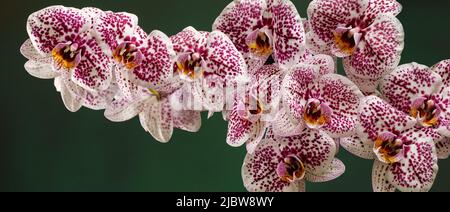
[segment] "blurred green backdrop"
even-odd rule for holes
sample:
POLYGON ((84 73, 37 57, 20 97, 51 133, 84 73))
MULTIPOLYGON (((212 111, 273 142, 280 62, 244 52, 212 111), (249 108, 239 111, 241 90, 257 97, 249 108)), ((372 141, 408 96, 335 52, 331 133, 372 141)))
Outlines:
MULTIPOLYGON (((209 120, 204 119, 201 131, 195 134, 176 131, 170 144, 159 144, 146 134, 136 119, 125 123, 112 123, 103 118, 102 111, 92 111, 85 109, 73 114, 66 111, 52 81, 39 80, 28 75, 23 67, 25 60, 19 53, 19 47, 27 38, 25 25, 28 15, 35 11, 50 5, 60 4, 75 7, 94 6, 105 10, 124 11, 137 14, 140 19, 140 25, 149 32, 154 29, 159 29, 170 35, 177 33, 185 27, 191 25, 201 30, 210 30, 213 22, 220 12, 232 0, 192 0, 188 1, 176 0, 79 1, 57 0, 38 1, 32 0, 15 0, 2 3, 0 15, 1 59, 2 68, 1 95, 0 191, 245 191, 241 178, 241 167, 245 152, 243 148, 237 149, 229 147, 225 142, 227 126, 219 114, 209 120)), ((448 10, 450 3, 444 0, 434 0, 432 4, 422 1, 402 0, 404 9, 399 17, 403 24, 406 32, 406 47, 403 57, 402 63, 416 61, 430 66, 439 61, 450 57, 450 17, 448 10)), ((372 162, 356 158, 341 150, 339 157, 347 166, 347 172, 337 180, 328 183, 316 184, 308 184, 308 191, 371 191, 371 174, 372 162)), ((440 161, 440 170, 433 191, 450 191, 450 161, 440 161)), ((306 10, 309 0, 294 0, 303 18, 306 14, 306 10)))

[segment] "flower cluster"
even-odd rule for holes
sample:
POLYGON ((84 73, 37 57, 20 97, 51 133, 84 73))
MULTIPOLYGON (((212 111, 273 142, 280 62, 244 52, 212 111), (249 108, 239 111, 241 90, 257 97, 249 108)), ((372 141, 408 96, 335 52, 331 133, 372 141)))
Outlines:
POLYGON ((199 31, 190 26, 170 37, 158 30, 147 34, 138 24, 138 19, 134 14, 105 11, 95 8, 78 9, 60 6, 52 6, 34 13, 28 18, 27 29, 30 38, 21 46, 21 52, 28 60, 24 67, 30 75, 43 79, 53 79, 57 91, 61 93, 63 103, 69 111, 75 112, 84 107, 95 110, 103 110, 106 118, 115 122, 123 122, 138 116, 143 128, 160 142, 169 142, 174 128, 196 133, 201 127, 201 112, 208 111, 209 117, 220 111, 228 124, 227 144, 236 148, 245 145, 247 152, 242 168, 243 185, 250 191, 305 191, 305 181, 320 182, 333 180, 345 173, 345 165, 336 157, 340 146, 357 156, 374 161, 372 181, 374 191, 430 191, 438 170, 438 160, 449 157, 450 141, 450 60, 442 61, 431 68, 415 63, 399 65, 404 45, 404 33, 402 25, 396 17, 403 9, 396 0, 313 0, 307 10, 308 18, 303 20, 290 0, 233 0, 215 20, 211 32, 199 31), (337 74, 338 57, 342 59, 347 78, 337 74))

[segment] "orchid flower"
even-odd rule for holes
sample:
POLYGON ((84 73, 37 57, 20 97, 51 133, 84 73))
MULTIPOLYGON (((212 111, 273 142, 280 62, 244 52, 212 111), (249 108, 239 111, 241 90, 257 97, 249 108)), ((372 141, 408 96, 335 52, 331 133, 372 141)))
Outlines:
POLYGON ((359 120, 357 136, 341 139, 341 145, 350 152, 362 158, 375 160, 372 175, 372 183, 374 191, 379 192, 392 192, 397 189, 404 192, 409 191, 423 192, 431 189, 438 170, 437 159, 437 154, 435 146, 435 139, 440 137, 437 133, 427 128, 416 127, 417 121, 403 112, 394 107, 378 97, 374 96, 368 96, 363 99, 360 106, 359 120))
POLYGON ((342 175, 345 171, 345 166, 341 161, 335 158, 336 151, 336 145, 333 139, 324 132, 310 129, 305 129, 302 133, 296 136, 288 137, 284 137, 268 136, 269 138, 262 141, 253 154, 247 154, 242 169, 242 176, 244 184, 248 191, 255 192, 305 192, 305 181, 316 182, 324 182, 332 180, 342 175))
POLYGON ((308 7, 308 14, 311 30, 307 35, 307 45, 309 49, 316 53, 330 53, 338 57, 343 58, 344 67, 347 74, 360 88, 363 92, 373 92, 377 87, 378 80, 391 71, 399 64, 402 51, 404 47, 404 33, 403 28, 400 22, 395 16, 402 11, 402 7, 396 0, 313 0, 308 7))
POLYGON ((244 56, 250 68, 259 69, 271 57, 274 61, 282 66, 297 63, 308 56, 304 49, 305 39, 305 34, 301 19, 293 3, 288 0, 235 0, 226 7, 213 24, 213 30, 218 30, 230 37, 236 47, 244 56))
POLYGON ((183 85, 173 77, 173 67, 175 55, 170 39, 163 33, 159 31, 154 31, 148 35, 138 26, 133 29, 126 29, 132 26, 133 17, 122 14, 118 17, 113 14, 106 14, 109 16, 101 17, 105 20, 116 20, 114 21, 105 21, 106 23, 98 26, 98 32, 106 32, 98 35, 107 43, 111 51, 111 57, 115 57, 115 74, 117 83, 121 91, 121 96, 115 99, 113 103, 105 110, 105 117, 114 122, 123 122, 139 116, 142 127, 154 137, 158 141, 165 143, 171 139, 174 127, 193 132, 199 131, 201 123, 200 113, 197 111, 181 111, 180 109, 174 108, 174 104, 180 102, 183 97, 178 91, 183 85), (126 34, 118 34, 111 36, 108 32, 116 29, 125 29, 126 34), (179 101, 173 101, 177 97, 179 101), (122 22, 116 19, 121 18, 122 22))
POLYGON ((111 83, 111 69, 109 60, 100 47, 102 45, 93 36, 92 29, 97 16, 104 12, 95 8, 89 8, 79 9, 60 6, 52 6, 36 12, 30 15, 27 22, 27 30, 30 38, 21 47, 21 52, 29 61, 25 64, 25 68, 29 74, 35 77, 43 79, 54 79, 54 83, 56 88, 61 94, 64 103, 67 109, 72 112, 76 112, 83 106, 97 110, 103 109, 112 101, 117 89, 116 83, 111 83))
POLYGON ((399 110, 409 115, 413 118, 417 120, 417 126, 433 131, 441 137, 435 140, 439 158, 443 159, 449 157, 450 140, 450 60, 445 60, 440 62, 431 68, 415 63, 411 63, 400 66, 381 80, 380 85, 381 94, 384 99, 393 106, 399 110))
POLYGON ((281 69, 276 65, 266 65, 262 67, 253 75, 248 89, 246 95, 242 96, 236 104, 230 114, 227 139, 227 143, 232 146, 237 147, 246 143, 247 150, 249 153, 253 153, 256 147, 263 138, 267 128, 277 113, 280 101, 280 88, 283 76, 281 69))
POLYGON ((288 136, 297 135, 307 128, 314 130, 324 131, 333 138, 339 138, 351 135, 356 132, 357 117, 358 113, 357 108, 363 95, 356 85, 346 78, 340 75, 334 74, 335 68, 334 61, 331 57, 324 55, 317 55, 303 64, 299 64, 291 68, 284 79, 282 86, 283 103, 283 107, 279 113, 277 118, 272 124, 275 134, 279 136, 288 136))
POLYGON ((237 83, 244 83, 247 79, 247 67, 242 56, 227 36, 219 31, 207 32, 200 32, 192 27, 187 27, 181 32, 171 37, 172 43, 177 56, 175 61, 174 70, 178 77, 186 83, 191 85, 191 90, 196 98, 200 100, 203 107, 210 112, 222 112, 225 107, 230 107, 225 105, 226 96, 231 94, 226 94, 227 87, 235 87, 237 83))

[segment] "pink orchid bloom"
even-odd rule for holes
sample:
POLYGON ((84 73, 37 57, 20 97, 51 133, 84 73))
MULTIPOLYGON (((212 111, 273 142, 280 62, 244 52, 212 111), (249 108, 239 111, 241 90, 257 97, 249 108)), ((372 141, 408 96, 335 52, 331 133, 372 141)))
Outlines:
POLYGON ((199 130, 201 123, 201 119, 200 112, 191 110, 185 110, 179 106, 187 96, 181 93, 183 90, 181 81, 173 76, 173 69, 175 54, 171 40, 163 33, 159 31, 154 31, 148 35, 138 26, 134 25, 136 21, 133 16, 125 14, 114 14, 110 13, 100 18, 104 23, 97 25, 98 36, 106 43, 110 53, 109 57, 114 58, 115 64, 114 74, 118 85, 120 89, 120 94, 105 111, 105 117, 114 122, 123 122, 139 116, 142 127, 154 137, 157 141, 165 143, 170 141, 173 133, 173 128, 179 128, 187 131, 194 132, 199 130), (117 32, 116 34, 109 34, 110 31, 117 32))
POLYGON ((402 9, 401 5, 395 0, 313 0, 308 7, 308 14, 311 30, 307 35, 307 45, 309 49, 316 53, 330 53, 338 57, 343 58, 344 67, 348 77, 354 81, 360 88, 363 92, 374 92, 377 86, 378 80, 391 71, 399 64, 402 51, 404 47, 404 32, 401 23, 395 16, 400 13, 402 9))
POLYGON ((281 65, 293 64, 298 63, 308 56, 304 46, 305 42, 305 34, 301 19, 293 3, 288 0, 235 0, 226 7, 213 24, 213 30, 218 30, 228 35, 237 48, 244 56, 250 68, 258 69, 265 64, 270 56, 275 62, 281 65))
POLYGON ((299 64, 291 68, 284 79, 282 86, 283 103, 283 107, 280 111, 277 118, 272 124, 275 134, 279 136, 288 136, 297 135, 307 128, 314 130, 324 131, 333 138, 347 137, 355 133, 356 129, 358 111, 357 108, 363 95, 356 85, 346 78, 340 75, 334 74, 335 70, 334 61, 330 56, 322 55, 318 55, 309 59, 303 64, 299 64))
POLYGON ((29 74, 35 77, 43 79, 54 79, 55 87, 61 94, 64 103, 67 109, 72 112, 76 112, 83 106, 92 109, 98 110, 103 109, 112 101, 117 89, 116 83, 111 83, 112 74, 111 73, 110 61, 101 48, 101 43, 96 40, 93 35, 93 25, 97 17, 104 12, 95 8, 89 8, 79 9, 60 6, 52 6, 36 12, 30 15, 27 22, 27 30, 30 38, 21 47, 21 52, 29 61, 25 64, 25 68, 29 74))
POLYGON ((248 191, 255 192, 305 192, 305 181, 316 182, 324 182, 336 179, 345 172, 345 166, 341 161, 335 158, 337 148, 333 139, 324 132, 310 129, 305 129, 302 133, 296 136, 288 137, 277 137, 271 134, 257 146, 253 154, 247 154, 242 169, 242 176, 244 185, 248 191))
POLYGON ((426 66, 415 63, 407 64, 400 66, 381 80, 380 87, 382 97, 388 101, 392 106, 416 119, 418 123, 418 127, 426 128, 431 131, 435 131, 441 137, 435 140, 439 158, 443 159, 449 157, 450 140, 450 60, 444 60, 430 68, 426 66))
POLYGON ((341 145, 350 152, 362 158, 375 160, 372 175, 372 180, 373 190, 377 192, 393 192, 397 189, 404 192, 407 191, 424 192, 430 190, 432 186, 438 170, 437 160, 438 161, 435 143, 436 139, 440 137, 437 133, 427 128, 421 128, 416 126, 417 122, 415 119, 402 112, 378 97, 374 96, 368 96, 363 99, 360 106, 359 121, 357 135, 352 137, 341 139, 341 145))
POLYGON ((225 105, 226 97, 234 94, 226 93, 227 88, 235 87, 237 83, 245 82, 247 77, 247 67, 241 54, 226 35, 218 31, 208 32, 200 32, 192 27, 187 27, 181 32, 171 37, 172 43, 177 56, 174 65, 174 71, 181 80, 190 85, 191 91, 196 98, 200 100, 203 107, 211 113, 216 112, 221 112, 227 107, 232 107, 225 105))
POLYGON ((247 150, 249 153, 253 153, 256 147, 262 139, 266 131, 266 129, 277 113, 280 101, 281 92, 280 91, 283 74, 280 68, 275 65, 265 65, 259 69, 252 77, 247 91, 245 95, 241 97, 235 105, 229 116, 229 120, 227 142, 230 146, 237 147, 246 144, 247 150))

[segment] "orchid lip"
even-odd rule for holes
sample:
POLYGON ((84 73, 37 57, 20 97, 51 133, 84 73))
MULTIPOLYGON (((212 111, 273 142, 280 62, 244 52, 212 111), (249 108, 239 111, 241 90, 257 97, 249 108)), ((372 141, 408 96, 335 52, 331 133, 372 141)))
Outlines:
POLYGON ((419 97, 412 102, 411 107, 410 115, 415 118, 417 119, 419 125, 423 127, 435 127, 440 124, 439 123, 439 117, 442 110, 441 109, 435 102, 435 101, 429 98, 425 97, 419 97))
POLYGON ((333 113, 331 108, 327 105, 323 103, 320 100, 313 98, 309 100, 308 100, 303 114, 303 118, 307 126, 311 129, 317 129, 322 127, 328 124, 331 120, 332 113, 333 113))
POLYGON ((343 52, 350 55, 354 52, 359 45, 362 39, 363 35, 363 30, 359 27, 351 28, 353 27, 347 27, 339 26, 335 29, 334 34, 334 40, 337 47, 343 52))
POLYGON ((399 162, 403 159, 403 150, 404 142, 394 134, 390 132, 385 132, 381 134, 380 134, 375 141, 374 145, 373 150, 377 157, 379 161, 380 161, 387 164, 393 164, 399 162))
POLYGON ((241 118, 246 119, 252 122, 259 120, 264 111, 264 108, 261 102, 257 99, 253 97, 247 97, 244 102, 244 100, 238 102, 237 109, 238 114, 241 118))
POLYGON ((306 171, 305 167, 303 163, 297 156, 293 155, 286 157, 277 165, 276 172, 279 177, 282 181, 290 183, 298 181, 304 179, 306 172, 306 171))
POLYGON ((61 43, 56 46, 52 51, 52 56, 58 68, 62 68, 68 70, 75 68, 80 62, 81 60, 81 51, 78 44, 76 43, 70 42, 66 42, 68 43, 61 43))
POLYGON ((137 47, 136 45, 130 42, 124 42, 119 45, 116 49, 113 54, 117 62, 122 64, 125 67, 130 70, 135 68, 139 66, 142 62, 144 58, 143 54, 141 52, 137 47))
POLYGON ((251 53, 259 57, 265 57, 270 56, 273 52, 273 39, 270 30, 266 27, 262 28, 254 31, 247 36, 246 41, 248 47, 251 53))
POLYGON ((194 52, 195 53, 190 52, 186 52, 179 55, 176 62, 176 70, 179 74, 181 79, 189 81, 193 81, 202 77, 203 77, 204 72, 206 69, 206 63, 201 55, 201 54, 194 52))

